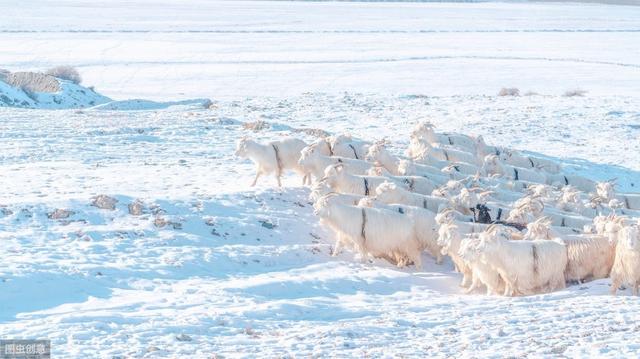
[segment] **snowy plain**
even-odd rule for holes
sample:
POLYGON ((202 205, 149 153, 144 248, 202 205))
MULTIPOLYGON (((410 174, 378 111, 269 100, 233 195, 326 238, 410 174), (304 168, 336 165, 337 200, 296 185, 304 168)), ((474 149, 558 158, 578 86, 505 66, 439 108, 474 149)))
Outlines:
POLYGON ((59 64, 77 65, 86 83, 108 98, 171 101, 211 98, 214 105, 207 110, 188 101, 166 109, 118 110, 108 107, 78 110, 0 109, 0 338, 51 338, 55 358, 168 357, 538 357, 636 357, 640 351, 639 300, 625 291, 615 298, 608 294, 610 280, 598 280, 549 294, 520 298, 503 298, 461 294, 451 263, 436 265, 424 254, 425 269, 398 269, 383 261, 361 263, 348 251, 332 258, 333 235, 315 219, 299 178, 287 177, 281 191, 269 177, 251 190, 252 164, 233 157, 234 140, 246 134, 265 140, 291 134, 311 140, 298 129, 320 128, 333 133, 346 131, 367 139, 388 138, 398 153, 407 145, 410 128, 418 119, 431 118, 440 130, 483 135, 488 142, 530 151, 564 162, 568 170, 596 179, 618 178, 620 190, 638 192, 640 175, 640 7, 554 3, 365 3, 198 1, 112 1, 99 7, 78 1, 8 1, 0 3, 0 66, 12 70, 41 70, 59 64), (91 207, 91 198, 102 193, 119 199, 114 212, 91 207), (517 97, 496 97, 499 88, 511 86, 538 94, 517 97), (243 122, 264 120, 272 126, 258 133, 242 129, 243 122), (144 204, 144 215, 130 216, 127 206, 139 198, 144 204), (57 208, 75 212, 63 220, 47 218, 57 208), (588 90, 584 97, 562 97, 565 90, 588 90))

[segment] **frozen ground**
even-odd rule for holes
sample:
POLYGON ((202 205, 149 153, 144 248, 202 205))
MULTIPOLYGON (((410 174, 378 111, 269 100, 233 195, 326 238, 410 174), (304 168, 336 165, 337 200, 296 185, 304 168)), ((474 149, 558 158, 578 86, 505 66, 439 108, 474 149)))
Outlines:
POLYGON ((368 139, 389 138, 397 151, 406 145, 411 123, 421 117, 432 117, 440 129, 484 135, 488 142, 538 152, 566 163, 570 170, 598 179, 617 177, 623 191, 637 191, 640 181, 640 120, 638 44, 638 8, 596 5, 540 4, 401 4, 170 2, 155 6, 140 2, 108 2, 98 18, 88 18, 91 9, 77 2, 6 2, 0 3, 0 63, 13 70, 48 68, 59 63, 77 63, 87 83, 113 99, 144 97, 165 102, 204 97, 216 99, 210 110, 189 101, 164 109, 138 111, 145 103, 125 101, 119 106, 78 111, 0 109, 0 337, 52 338, 55 357, 209 357, 213 355, 255 357, 383 357, 638 356, 640 302, 626 291, 617 297, 608 296, 609 280, 596 281, 551 294, 514 299, 459 294, 459 278, 449 262, 439 267, 426 257, 424 271, 399 270, 381 261, 361 264, 348 252, 331 258, 332 234, 318 225, 298 178, 286 177, 286 189, 277 190, 268 178, 255 189, 247 189, 253 175, 251 163, 233 158, 233 140, 248 133, 266 139, 290 133, 310 139, 296 129, 321 128, 333 132, 348 131, 368 139), (119 200, 114 211, 91 207, 91 198, 103 193, 119 200), (517 86, 543 95, 492 97, 502 86, 517 86), (433 52, 451 56, 431 61, 370 61, 366 59, 428 56, 433 52), (242 130, 242 123, 262 119, 273 126, 257 134, 242 130), (127 206, 138 198, 145 204, 142 216, 130 216, 127 206), (558 94, 577 86, 589 91, 585 97, 563 97, 558 94), (56 208, 74 211, 68 218, 49 219, 56 208))

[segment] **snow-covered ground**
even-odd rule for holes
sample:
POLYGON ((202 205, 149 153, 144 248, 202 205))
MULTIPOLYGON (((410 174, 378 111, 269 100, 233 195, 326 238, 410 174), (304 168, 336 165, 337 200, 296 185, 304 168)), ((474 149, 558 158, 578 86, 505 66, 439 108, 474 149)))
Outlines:
POLYGON ((91 107, 112 101, 108 98, 96 93, 89 89, 73 83, 69 81, 59 80, 60 86, 59 92, 49 93, 42 92, 36 93, 11 86, 0 79, 0 107, 16 107, 27 108, 50 109, 62 109, 91 107))
POLYGON ((252 164, 233 157, 234 140, 245 134, 265 140, 287 134, 312 139, 298 130, 319 128, 332 132, 347 131, 367 139, 389 138, 397 152, 406 146, 411 125, 420 118, 431 117, 439 129, 484 135, 488 142, 541 153, 562 162, 572 171, 597 179, 617 178, 621 190, 637 192, 640 185, 640 48, 640 7, 567 4, 428 4, 236 2, 199 1, 177 2, 113 1, 97 11, 78 1, 0 2, 0 65, 11 70, 40 70, 59 64, 77 64, 87 84, 113 99, 147 98, 164 102, 209 97, 215 104, 206 110, 198 101, 179 102, 168 108, 139 111, 147 103, 126 101, 118 107, 57 111, 0 108, 0 338, 51 338, 55 357, 284 357, 513 357, 517 356, 636 357, 640 351, 639 301, 624 290, 618 297, 609 296, 609 280, 595 281, 550 294, 517 299, 461 294, 451 263, 436 265, 424 254, 425 269, 398 269, 383 261, 360 263, 348 252, 332 258, 333 234, 318 224, 299 178, 286 177, 284 190, 274 189, 274 179, 266 178, 251 190, 252 164), (114 211, 91 207, 92 197, 103 194, 118 199, 114 211), (493 97, 505 85, 541 94, 521 97, 493 97), (243 122, 264 120, 272 126, 256 134, 243 129, 243 122), (139 199, 144 204, 142 216, 130 215, 128 205, 139 199), (589 91, 585 97, 563 97, 563 91, 578 88, 589 91), (48 219, 57 208, 73 211, 68 218, 48 219))

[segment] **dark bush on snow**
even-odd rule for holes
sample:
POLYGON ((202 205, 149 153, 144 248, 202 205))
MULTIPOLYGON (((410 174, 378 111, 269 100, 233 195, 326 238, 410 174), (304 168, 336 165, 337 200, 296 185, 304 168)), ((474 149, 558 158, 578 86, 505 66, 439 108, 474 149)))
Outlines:
POLYGON ((572 90, 568 90, 562 95, 565 97, 580 97, 584 96, 587 92, 587 91, 580 89, 574 89, 572 90))
POLYGON ((76 84, 79 84, 83 81, 78 71, 74 67, 70 66, 57 66, 46 71, 46 74, 53 76, 57 78, 70 81, 76 84))

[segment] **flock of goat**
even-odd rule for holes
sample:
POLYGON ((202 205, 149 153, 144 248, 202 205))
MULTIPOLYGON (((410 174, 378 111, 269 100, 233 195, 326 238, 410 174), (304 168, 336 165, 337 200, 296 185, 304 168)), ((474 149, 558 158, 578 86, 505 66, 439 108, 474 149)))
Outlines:
POLYGON ((334 255, 343 247, 350 247, 361 255, 383 258, 399 266, 414 265, 420 268, 422 251, 426 251, 440 263, 444 255, 450 256, 456 268, 463 276, 461 285, 469 292, 485 286, 487 294, 526 295, 557 290, 569 283, 611 277, 613 295, 621 285, 630 285, 637 296, 640 283, 640 194, 615 193, 613 181, 597 183, 586 178, 562 173, 562 167, 550 160, 528 156, 511 149, 487 145, 481 136, 436 133, 429 122, 418 124, 411 134, 410 144, 404 158, 391 154, 382 143, 370 143, 342 135, 323 138, 309 145, 299 139, 289 138, 264 144, 243 137, 237 144, 236 155, 249 158, 256 164, 257 171, 253 186, 261 175, 275 174, 280 187, 282 171, 292 170, 303 176, 303 184, 312 186, 311 199, 314 203, 315 214, 337 234, 334 255))

